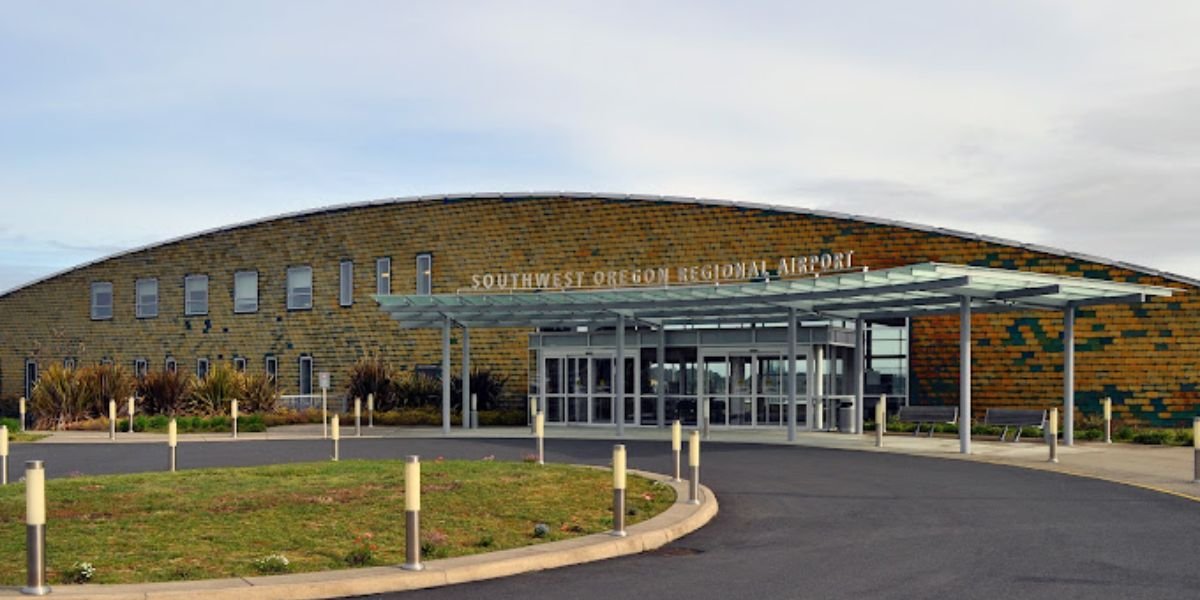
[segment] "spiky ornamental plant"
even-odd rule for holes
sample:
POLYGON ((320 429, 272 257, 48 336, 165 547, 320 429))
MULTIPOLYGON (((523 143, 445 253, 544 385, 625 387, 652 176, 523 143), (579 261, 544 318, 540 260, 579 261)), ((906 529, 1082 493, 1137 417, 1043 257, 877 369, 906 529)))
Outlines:
POLYGON ((242 375, 235 370, 227 361, 216 364, 208 373, 205 379, 198 381, 192 391, 191 395, 193 411, 210 415, 225 414, 229 412, 230 402, 234 399, 239 399, 243 391, 242 375))
POLYGON ((374 394, 376 409, 382 411, 390 410, 396 406, 395 373, 381 358, 362 358, 350 368, 347 389, 348 398, 360 398, 365 403, 369 394, 374 394))
POLYGON ((138 393, 143 399, 143 411, 149 414, 160 414, 174 416, 184 411, 193 386, 195 382, 193 376, 177 371, 164 370, 148 373, 138 384, 138 393))
POLYGON ((108 415, 108 404, 110 400, 115 400, 120 403, 133 394, 136 388, 136 381, 129 371, 120 365, 110 364, 102 364, 79 368, 80 382, 84 389, 89 416, 99 417, 108 415))
POLYGON ((91 404, 80 373, 53 363, 40 377, 32 392, 32 410, 37 428, 60 429, 71 423, 87 417, 91 408, 91 404))

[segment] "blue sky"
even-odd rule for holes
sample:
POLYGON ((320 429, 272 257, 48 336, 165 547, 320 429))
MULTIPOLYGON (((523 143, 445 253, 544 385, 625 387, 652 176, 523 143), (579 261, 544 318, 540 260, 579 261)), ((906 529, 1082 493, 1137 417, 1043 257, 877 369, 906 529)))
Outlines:
POLYGON ((1200 2, 1128 1, 696 2, 6 2, 0 2, 0 290, 121 250, 225 224, 318 206, 406 195, 483 191, 566 190, 686 195, 797 205, 939 225, 1097 254, 1200 277, 1200 118, 1200 2))

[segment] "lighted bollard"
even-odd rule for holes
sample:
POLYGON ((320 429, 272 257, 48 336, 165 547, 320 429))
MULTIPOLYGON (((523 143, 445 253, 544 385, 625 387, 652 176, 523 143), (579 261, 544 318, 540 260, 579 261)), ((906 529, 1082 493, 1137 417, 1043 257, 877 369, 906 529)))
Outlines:
POLYGON ((22 594, 42 596, 51 592, 50 588, 46 585, 45 536, 46 515, 45 498, 45 475, 43 461, 34 460, 25 462, 26 500, 26 537, 27 571, 26 586, 21 589, 22 594))
POLYGON ((129 428, 129 433, 134 433, 134 424, 135 402, 135 397, 131 396, 128 400, 128 408, 129 428))
POLYGON ((689 439, 689 461, 690 471, 689 494, 688 504, 699 504, 699 480, 700 458, 700 433, 697 431, 691 431, 689 439))
POLYGON ((368 417, 368 428, 373 428, 374 399, 373 393, 368 395, 367 403, 368 417))
POLYGON ((173 417, 169 423, 168 430, 169 462, 169 468, 170 472, 176 472, 176 451, 178 439, 176 421, 173 417))
POLYGON ((1200 483, 1200 417, 1195 417, 1193 423, 1193 436, 1194 458, 1194 482, 1200 483))
POLYGON ((20 431, 26 431, 26 402, 27 402, 25 397, 21 397, 19 400, 19 414, 21 423, 20 426, 20 431))
POLYGON ((1112 405, 1111 398, 1106 397, 1103 401, 1103 411, 1105 435, 1105 444, 1112 444, 1111 434, 1112 412, 1112 405))
POLYGON ((9 434, 7 426, 0 426, 0 485, 7 485, 8 481, 9 445, 9 434))
POLYGON ((361 428, 361 398, 356 397, 354 409, 355 413, 355 433, 356 437, 361 437, 362 433, 361 428))
POLYGON ((534 425, 537 450, 537 464, 544 465, 544 415, 542 412, 538 412, 535 417, 534 425))
POLYGON ((238 438, 238 400, 234 398, 231 402, 231 411, 232 433, 233 440, 238 438))
POLYGON ((1056 408, 1050 410, 1049 419, 1048 435, 1049 457, 1049 462, 1055 463, 1059 462, 1057 457, 1058 441, 1058 409, 1056 408))
POLYGON ((886 396, 882 394, 876 406, 875 417, 876 424, 875 431, 875 443, 876 447, 883 447, 883 441, 886 428, 886 396))
POLYGON ((116 423, 117 409, 115 399, 110 399, 109 408, 110 432, 110 439, 115 441, 116 423))
POLYGON ((470 399, 470 409, 471 421, 470 428, 475 429, 479 429, 479 421, 477 403, 477 394, 472 393, 470 399))
POLYGON ((674 462, 674 471, 673 482, 681 482, 681 422, 677 419, 672 422, 672 432, 671 445, 674 462))
POLYGON ((536 399, 532 397, 528 401, 529 411, 529 421, 531 428, 531 434, 536 434, 536 417, 539 412, 536 399))
POLYGON ((339 415, 334 415, 331 420, 331 431, 332 447, 333 451, 332 458, 335 462, 339 460, 340 423, 339 415))
POLYGON ((322 387, 322 409, 323 439, 329 439, 328 425, 327 394, 327 390, 322 387))
POLYGON ((419 571, 424 568, 421 562, 420 533, 420 465, 419 456, 415 455, 406 456, 405 469, 405 502, 406 524, 406 562, 401 567, 406 570, 419 571))
POLYGON ((616 444, 613 449, 613 527, 612 535, 622 537, 626 536, 625 525, 626 460, 626 450, 624 445, 616 444))

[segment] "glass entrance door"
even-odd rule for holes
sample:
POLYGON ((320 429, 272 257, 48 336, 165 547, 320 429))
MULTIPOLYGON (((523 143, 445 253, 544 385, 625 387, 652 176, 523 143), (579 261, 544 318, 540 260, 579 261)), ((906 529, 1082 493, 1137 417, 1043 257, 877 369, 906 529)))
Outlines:
MULTIPOLYGON (((704 392, 703 402, 709 405, 710 424, 714 426, 781 426, 787 423, 786 355, 778 353, 704 351, 701 360, 702 388, 704 392)), ((802 371, 797 378, 797 398, 803 399, 806 382, 802 371)), ((797 354, 798 370, 804 368, 805 356, 797 354)), ((798 420, 802 419, 802 414, 797 413, 798 420)))

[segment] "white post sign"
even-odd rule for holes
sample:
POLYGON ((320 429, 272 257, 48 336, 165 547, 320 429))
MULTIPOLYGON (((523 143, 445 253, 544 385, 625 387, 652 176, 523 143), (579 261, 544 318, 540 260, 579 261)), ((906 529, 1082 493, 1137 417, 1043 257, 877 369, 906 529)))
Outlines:
POLYGON ((319 384, 320 388, 324 390, 328 390, 330 386, 330 372, 319 372, 319 384))

